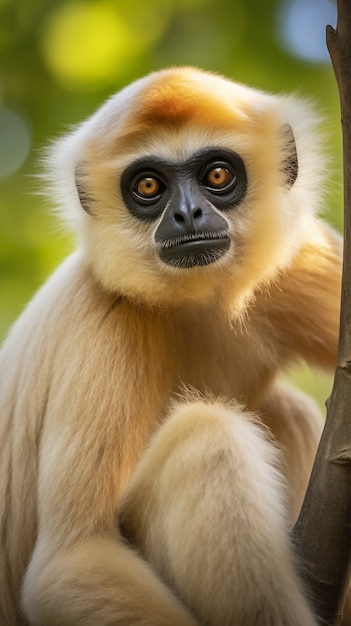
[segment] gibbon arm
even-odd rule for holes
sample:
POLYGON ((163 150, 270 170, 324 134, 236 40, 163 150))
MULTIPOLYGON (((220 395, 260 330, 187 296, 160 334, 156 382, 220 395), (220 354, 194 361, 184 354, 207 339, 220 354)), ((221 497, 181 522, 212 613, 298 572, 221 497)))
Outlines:
MULTIPOLYGON (((12 466, 12 474, 2 474, 0 483, 5 485, 1 505, 5 505, 2 531, 8 539, 3 547, 8 563, 21 561, 24 545, 29 542, 27 525, 22 526, 28 500, 35 501, 38 518, 37 540, 26 571, 21 602, 27 619, 36 626, 103 626, 135 624, 142 626, 197 626, 197 622, 143 560, 127 546, 116 531, 117 512, 123 489, 149 435, 160 407, 152 391, 145 397, 155 373, 143 366, 137 379, 138 365, 149 357, 137 318, 113 296, 103 293, 78 255, 72 255, 37 295, 18 323, 4 349, 4 364, 1 381, 5 384, 15 371, 13 395, 4 395, 4 421, 7 417, 5 408, 10 407, 8 419, 14 420, 17 448, 23 459, 12 466), (121 365, 130 353, 139 355, 124 369, 121 365), (19 482, 18 467, 28 474, 28 480, 19 482), (11 497, 6 498, 6 485, 14 485, 11 497), (22 359, 18 356, 26 343, 27 347, 22 359), (31 453, 32 463, 25 463, 31 453)), ((13 595, 5 579, 5 588, 0 590, 0 622, 6 599, 13 595)), ((5 616, 4 624, 23 625, 22 619, 12 621, 5 616)), ((11 444, 10 434, 1 441, 3 447, 11 444)))
MULTIPOLYGON (((313 366, 330 370, 335 367, 338 342, 342 257, 341 237, 325 223, 316 220, 310 243, 301 249, 290 268, 282 272, 275 284, 269 288, 268 293, 258 296, 256 315, 262 325, 260 335, 268 338, 267 352, 280 368, 295 360, 302 359, 313 366)), ((296 519, 303 500, 323 426, 321 415, 313 401, 301 392, 287 386, 276 383, 268 389, 255 408, 264 422, 272 431, 284 453, 284 469, 290 486, 289 496, 292 519, 296 519)))
POLYGON ((342 261, 341 237, 324 223, 316 221, 317 229, 311 243, 305 245, 296 257, 291 267, 282 273, 274 286, 269 289, 269 295, 260 296, 258 307, 259 314, 263 314, 268 326, 262 334, 270 337, 271 343, 276 345, 276 357, 278 365, 301 357, 312 366, 333 370, 336 364, 338 341, 342 261))

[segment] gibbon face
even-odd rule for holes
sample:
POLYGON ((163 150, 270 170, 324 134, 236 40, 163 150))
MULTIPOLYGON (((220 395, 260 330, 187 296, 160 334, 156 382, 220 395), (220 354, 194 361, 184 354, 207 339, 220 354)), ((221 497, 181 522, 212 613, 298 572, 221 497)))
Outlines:
POLYGON ((236 308, 245 303, 260 282, 269 280, 288 263, 302 243, 306 222, 313 214, 313 188, 308 192, 315 174, 310 174, 308 167, 301 168, 298 145, 300 106, 288 99, 269 96, 217 76, 189 68, 179 68, 158 72, 138 81, 114 96, 74 132, 56 145, 49 161, 53 181, 61 196, 64 215, 78 227, 86 259, 105 288, 149 305, 165 305, 192 300, 200 301, 215 297, 224 302, 229 286, 236 308), (67 191, 67 179, 72 183, 67 191))
POLYGON ((171 266, 184 269, 210 265, 226 255, 231 247, 231 239, 229 223, 225 216, 227 212, 233 211, 245 196, 247 185, 247 179, 245 166, 240 156, 230 151, 215 147, 207 147, 192 155, 188 160, 179 163, 168 161, 155 156, 144 157, 131 164, 122 174, 121 189, 125 205, 132 215, 141 220, 158 223, 154 233, 155 249, 161 261, 171 266))

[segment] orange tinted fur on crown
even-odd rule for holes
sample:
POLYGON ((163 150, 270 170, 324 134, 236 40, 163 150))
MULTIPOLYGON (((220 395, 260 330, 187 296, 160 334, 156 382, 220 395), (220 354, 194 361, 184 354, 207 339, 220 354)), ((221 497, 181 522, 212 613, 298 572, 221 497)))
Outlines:
MULTIPOLYGON (((226 129, 246 131, 245 127, 253 127, 256 122, 256 112, 255 107, 250 107, 244 95, 244 88, 239 85, 227 84, 227 91, 223 93, 223 79, 218 76, 209 74, 202 80, 192 68, 180 68, 163 71, 155 75, 151 84, 146 84, 137 95, 126 117, 122 137, 125 142, 142 140, 145 134, 160 126, 170 130, 176 130, 188 123, 211 128, 226 129), (221 95, 217 97, 220 89, 221 95)), ((258 109, 257 122, 263 123, 258 109)))
POLYGON ((171 124, 180 125, 186 122, 197 120, 201 124, 214 124, 218 121, 219 125, 234 124, 243 124, 246 116, 239 110, 234 111, 232 104, 229 99, 231 94, 234 102, 234 94, 226 93, 228 102, 222 97, 218 98, 218 92, 217 77, 213 76, 208 78, 208 84, 204 81, 195 82, 193 73, 190 69, 190 76, 185 68, 181 74, 177 71, 162 74, 151 85, 142 90, 135 102, 135 106, 139 108, 139 123, 154 126, 162 123, 167 126, 171 124))

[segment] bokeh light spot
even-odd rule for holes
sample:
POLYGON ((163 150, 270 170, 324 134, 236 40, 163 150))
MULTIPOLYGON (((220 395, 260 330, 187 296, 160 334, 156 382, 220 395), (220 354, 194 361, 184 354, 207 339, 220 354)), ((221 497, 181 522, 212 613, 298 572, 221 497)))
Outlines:
POLYGON ((116 11, 111 3, 99 2, 91 3, 71 2, 60 6, 50 17, 43 30, 42 39, 42 51, 47 64, 54 75, 67 86, 74 89, 99 86, 118 72, 119 64, 127 62, 128 56, 132 57, 139 52, 139 44, 137 39, 133 37, 129 26, 116 11))
POLYGON ((31 144, 31 133, 29 128, 24 119, 15 111, 9 108, 4 107, 0 107, 0 179, 8 177, 16 172, 22 165, 28 156, 31 144))
POLYGON ((329 62, 329 55, 326 45, 326 25, 329 24, 335 26, 337 12, 335 3, 328 0, 287 0, 282 6, 278 20, 278 30, 283 46, 296 56, 308 61, 318 63, 329 62))

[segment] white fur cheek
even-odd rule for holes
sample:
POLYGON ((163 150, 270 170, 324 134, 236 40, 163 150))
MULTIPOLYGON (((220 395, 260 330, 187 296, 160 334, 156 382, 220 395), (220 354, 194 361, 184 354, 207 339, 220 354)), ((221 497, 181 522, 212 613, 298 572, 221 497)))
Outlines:
POLYGON ((305 228, 306 218, 301 207, 297 208, 292 201, 292 190, 285 190, 273 182, 272 175, 263 182, 256 180, 252 186, 254 191, 248 194, 240 208, 240 214, 234 213, 231 220, 231 231, 234 242, 237 241, 238 253, 237 259, 232 262, 228 270, 230 276, 229 299, 229 305, 225 305, 230 310, 231 314, 241 314, 251 300, 254 292, 258 287, 273 280, 280 271, 290 265, 295 255, 301 247, 306 239, 305 228))
POLYGON ((117 222, 112 224, 88 215, 85 221, 85 227, 81 236, 81 243, 87 259, 92 259, 92 268, 95 275, 104 288, 108 291, 133 296, 139 291, 142 285, 145 292, 145 284, 149 285, 150 281, 155 273, 154 260, 151 250, 151 241, 149 249, 146 244, 150 237, 141 237, 132 229, 124 227, 117 222))
POLYGON ((161 261, 157 254, 153 236, 155 224, 133 223, 134 218, 129 218, 122 226, 118 221, 108 224, 94 217, 86 215, 83 231, 81 235, 81 244, 84 256, 87 260, 96 278, 106 291, 118 294, 148 306, 166 307, 189 302, 203 303, 213 298, 220 288, 229 289, 228 280, 232 280, 229 268, 233 263, 233 253, 229 253, 226 257, 210 266, 185 269, 174 268, 161 261))
POLYGON ((261 275, 266 275, 269 279, 274 272, 289 265, 294 255, 301 246, 303 240, 301 228, 301 212, 292 212, 291 201, 286 195, 275 190, 267 190, 265 198, 256 212, 255 219, 252 225, 252 234, 249 240, 248 265, 252 265, 252 273, 258 280, 261 275))

